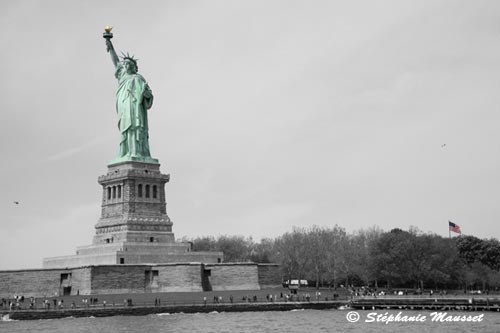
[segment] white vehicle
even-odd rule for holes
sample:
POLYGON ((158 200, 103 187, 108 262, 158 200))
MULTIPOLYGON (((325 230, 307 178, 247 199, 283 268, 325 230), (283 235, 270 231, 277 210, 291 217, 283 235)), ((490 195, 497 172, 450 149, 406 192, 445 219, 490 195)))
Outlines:
POLYGON ((308 286, 308 284, 307 280, 302 280, 294 279, 292 280, 287 280, 283 282, 283 286, 286 287, 291 290, 296 290, 300 288, 301 287, 308 286))

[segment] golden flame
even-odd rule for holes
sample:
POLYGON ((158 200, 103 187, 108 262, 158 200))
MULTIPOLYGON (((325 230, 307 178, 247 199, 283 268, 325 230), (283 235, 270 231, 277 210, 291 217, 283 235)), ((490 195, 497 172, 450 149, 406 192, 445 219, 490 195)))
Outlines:
POLYGON ((110 33, 112 29, 112 27, 108 26, 107 25, 104 29, 106 33, 110 33))

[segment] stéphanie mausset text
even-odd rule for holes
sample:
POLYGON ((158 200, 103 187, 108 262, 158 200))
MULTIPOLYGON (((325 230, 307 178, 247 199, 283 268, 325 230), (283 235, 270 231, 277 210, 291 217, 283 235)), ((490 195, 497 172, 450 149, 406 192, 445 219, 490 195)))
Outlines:
POLYGON ((476 315, 475 316, 469 315, 453 315, 446 312, 432 312, 429 316, 420 314, 416 315, 403 315, 401 311, 396 315, 386 312, 380 314, 376 312, 372 312, 367 314, 365 322, 369 323, 372 322, 376 322, 388 324, 392 322, 426 322, 429 318, 433 322, 481 322, 484 318, 484 314, 476 315))

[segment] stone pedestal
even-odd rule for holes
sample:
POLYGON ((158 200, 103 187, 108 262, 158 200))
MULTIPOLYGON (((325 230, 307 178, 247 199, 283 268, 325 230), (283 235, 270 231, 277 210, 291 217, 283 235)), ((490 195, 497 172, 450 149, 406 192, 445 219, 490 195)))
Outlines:
POLYGON ((213 263, 222 262, 223 252, 191 252, 191 244, 176 242, 172 228, 173 224, 166 212, 165 185, 169 180, 169 175, 160 173, 160 164, 134 161, 127 161, 109 165, 107 174, 99 177, 98 182, 103 188, 101 217, 95 226, 96 232, 91 245, 78 247, 76 255, 50 258, 44 258, 43 268, 55 268, 76 267, 90 265, 123 264, 154 264, 184 262, 196 262, 213 263))
POLYGON ((172 223, 166 212, 165 185, 169 180, 169 176, 160 172, 158 164, 135 162, 125 162, 117 164, 109 165, 107 174, 99 177, 98 181, 103 188, 101 217, 95 227, 96 231, 93 241, 95 245, 108 243, 121 242, 160 243, 171 243, 175 241, 172 231, 172 223))

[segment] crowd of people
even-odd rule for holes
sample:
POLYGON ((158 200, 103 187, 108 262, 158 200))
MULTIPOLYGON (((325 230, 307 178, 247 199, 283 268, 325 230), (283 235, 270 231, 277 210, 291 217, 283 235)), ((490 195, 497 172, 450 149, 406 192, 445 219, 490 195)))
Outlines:
MULTIPOLYGON (((194 304, 199 303, 195 301, 183 300, 185 301, 170 300, 170 304, 166 298, 155 297, 148 300, 142 297, 134 302, 132 298, 125 298, 122 303, 114 297, 100 300, 96 297, 82 297, 81 295, 64 297, 40 297, 37 299, 33 297, 27 298, 21 295, 13 295, 15 296, 1 299, 0 308, 6 310, 53 310, 83 308, 98 307, 125 307, 137 305, 146 306, 165 306, 173 304, 194 304)), ((211 295, 212 299, 208 300, 206 294, 202 296, 201 302, 205 305, 212 304, 252 303, 265 302, 300 302, 323 301, 328 301, 329 297, 322 296, 320 291, 314 291, 308 292, 306 288, 303 292, 295 293, 295 291, 288 290, 277 293, 260 293, 252 295, 237 293, 235 298, 234 294, 211 295)), ((329 300, 336 299, 335 294, 329 300)))
POLYGON ((8 308, 10 310, 24 309, 26 306, 30 309, 32 309, 36 308, 36 300, 34 297, 30 297, 29 300, 29 305, 25 305, 25 297, 22 295, 14 295, 12 299, 8 299, 2 298, 1 301, 1 308, 4 309, 8 308))

